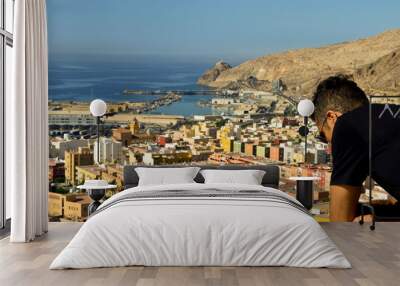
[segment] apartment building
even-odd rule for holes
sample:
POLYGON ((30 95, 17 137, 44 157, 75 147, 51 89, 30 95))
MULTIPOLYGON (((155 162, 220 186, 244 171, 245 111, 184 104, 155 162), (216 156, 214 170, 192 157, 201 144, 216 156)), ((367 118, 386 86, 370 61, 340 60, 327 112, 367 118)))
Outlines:
POLYGON ((77 183, 77 167, 82 166, 92 165, 93 163, 93 153, 89 150, 91 149, 87 148, 79 147, 77 151, 66 151, 65 154, 65 179, 67 184, 76 185, 77 183))
POLYGON ((111 138, 101 137, 99 141, 100 141, 100 147, 98 147, 98 143, 97 140, 94 144, 94 161, 97 163, 114 163, 121 162, 123 158, 122 153, 122 143, 116 141, 111 138), (98 153, 98 148, 100 148, 99 152, 98 153), (99 158, 97 157, 100 156, 99 158))
POLYGON ((65 158, 65 151, 76 151, 81 147, 88 147, 90 142, 89 140, 83 139, 78 139, 66 140, 61 138, 57 138, 55 139, 50 141, 54 151, 52 153, 52 157, 57 157, 62 160, 66 159, 65 158))

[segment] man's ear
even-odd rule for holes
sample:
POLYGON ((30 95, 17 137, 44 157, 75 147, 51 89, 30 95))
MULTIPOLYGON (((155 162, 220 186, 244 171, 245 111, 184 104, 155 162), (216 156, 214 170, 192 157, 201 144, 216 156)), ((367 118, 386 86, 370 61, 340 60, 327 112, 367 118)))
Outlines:
POLYGON ((327 118, 333 120, 331 119, 335 119, 337 116, 335 111, 329 110, 328 110, 326 114, 327 118))
POLYGON ((336 111, 328 110, 326 115, 327 121, 328 126, 333 129, 334 124, 335 125, 337 118, 341 116, 342 115, 341 113, 336 111))

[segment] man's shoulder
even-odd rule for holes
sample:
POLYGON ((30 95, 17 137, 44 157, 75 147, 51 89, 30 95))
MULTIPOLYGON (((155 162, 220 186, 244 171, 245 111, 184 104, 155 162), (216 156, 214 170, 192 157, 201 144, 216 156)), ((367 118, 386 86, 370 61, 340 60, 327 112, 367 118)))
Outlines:
MULTIPOLYGON (((361 129, 365 131, 366 130, 363 129, 368 128, 369 120, 368 121, 369 115, 369 105, 367 104, 359 107, 343 114, 343 115, 338 118, 337 123, 340 128, 347 130, 359 130, 361 129)), ((375 105, 374 103, 374 107, 373 111, 379 109, 380 104, 375 105)))
POLYGON ((368 109, 368 105, 364 105, 351 111, 345 113, 340 116, 337 120, 334 127, 332 138, 333 146, 335 142, 348 142, 345 144, 348 144, 353 140, 351 139, 358 140, 364 135, 364 129, 368 128, 368 109), (363 125, 367 124, 366 126, 363 125))
MULTIPOLYGON (((370 105, 366 104, 345 113, 340 117, 346 120, 363 119, 368 118, 369 112, 369 106, 370 105)), ((378 107, 382 105, 380 104, 373 104, 374 107, 378 107)))
POLYGON ((337 135, 342 134, 348 132, 354 128, 357 124, 357 118, 359 117, 357 113, 356 114, 354 109, 353 111, 348 112, 343 114, 339 117, 337 119, 334 127, 333 134, 333 135, 337 135))

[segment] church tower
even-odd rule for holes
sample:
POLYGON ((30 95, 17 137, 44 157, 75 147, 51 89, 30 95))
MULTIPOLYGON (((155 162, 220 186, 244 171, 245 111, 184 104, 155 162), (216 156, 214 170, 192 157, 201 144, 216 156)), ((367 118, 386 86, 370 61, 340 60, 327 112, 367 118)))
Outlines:
POLYGON ((138 134, 140 127, 139 123, 137 119, 138 118, 134 118, 133 124, 132 122, 130 125, 130 130, 132 134, 133 135, 134 135, 138 134))

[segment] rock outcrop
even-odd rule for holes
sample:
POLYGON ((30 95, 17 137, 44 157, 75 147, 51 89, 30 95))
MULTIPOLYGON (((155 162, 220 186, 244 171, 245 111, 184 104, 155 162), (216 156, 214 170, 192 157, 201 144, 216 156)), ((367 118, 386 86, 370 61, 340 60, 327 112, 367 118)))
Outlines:
POLYGON ((212 68, 208 70, 198 79, 197 83, 201 85, 208 85, 213 82, 218 78, 221 73, 227 70, 231 69, 231 66, 228 64, 222 61, 218 61, 212 68))

